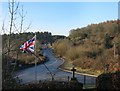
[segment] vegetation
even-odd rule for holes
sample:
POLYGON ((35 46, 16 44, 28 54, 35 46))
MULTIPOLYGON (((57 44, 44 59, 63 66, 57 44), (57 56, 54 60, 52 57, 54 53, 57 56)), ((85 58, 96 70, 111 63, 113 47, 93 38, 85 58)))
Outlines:
MULTIPOLYGON (((11 89, 15 88, 19 81, 19 79, 14 78, 14 72, 25 68, 30 67, 34 65, 34 59, 35 61, 34 57, 35 59, 34 55, 26 53, 21 53, 23 52, 19 50, 21 49, 19 49, 21 44, 22 44, 26 41, 34 36, 34 35, 32 32, 31 35, 28 36, 27 32, 26 34, 22 34, 22 33, 20 34, 11 34, 11 41, 13 45, 12 47, 11 45, 11 51, 10 51, 8 56, 8 53, 7 44, 9 40, 7 39, 9 39, 9 35, 4 34, 3 36, 2 34, 2 42, 3 40, 2 47, 3 47, 2 50, 3 54, 2 52, 2 78, 3 76, 2 81, 3 86, 2 84, 3 89, 11 89)), ((40 50, 40 48, 41 47, 37 46, 37 50, 40 50)), ((40 61, 38 61, 38 64, 42 62, 40 61)), ((39 53, 40 52, 37 52, 37 56, 39 53)), ((41 58, 42 56, 44 60, 44 58, 42 55, 41 58)))
POLYGON ((23 89, 27 90, 25 89, 30 90, 62 90, 60 89, 66 90, 64 89, 69 90, 67 89, 72 90, 82 90, 83 86, 83 84, 77 82, 73 82, 69 81, 71 82, 57 81, 43 81, 45 82, 40 82, 37 84, 26 84, 17 86, 16 90, 17 89, 22 89, 23 91, 23 89))
POLYGON ((14 73, 13 72, 13 68, 10 67, 12 66, 8 65, 10 63, 6 62, 9 60, 9 62, 15 60, 11 58, 6 56, 2 56, 2 89, 14 89, 18 83, 18 80, 20 79, 17 79, 13 78, 14 73), (9 66, 9 70, 8 68, 9 66))
MULTIPOLYGON (((2 76, 3 76, 2 80, 3 84, 3 88, 9 88, 7 89, 14 88, 17 84, 18 78, 17 81, 14 77, 14 72, 25 68, 30 67, 34 65, 34 55, 26 53, 22 53, 19 48, 20 48, 20 44, 21 45, 28 40, 32 38, 35 34, 36 33, 30 32, 26 33, 26 32, 30 27, 31 24, 30 23, 26 29, 25 26, 27 26, 27 24, 26 23, 24 27, 24 21, 26 16, 26 14, 24 12, 23 5, 22 5, 18 2, 15 0, 9 0, 8 4, 8 8, 9 18, 6 24, 3 24, 6 22, 3 22, 2 29, 1 28, 1 33, 5 33, 2 36, 2 49, 1 47, 2 53, 2 72, 2 76), (9 29, 6 28, 9 27, 9 29), (7 33, 9 34, 6 34, 7 33)), ((51 43, 59 37, 56 36, 53 41, 51 33, 47 32, 37 32, 37 44, 36 42, 37 50, 37 56, 41 57, 40 58, 40 61, 38 58, 37 61, 38 64, 41 63, 45 62, 47 59, 42 53, 40 50, 41 48, 40 44, 43 43, 51 43)), ((61 38, 60 36, 59 38, 61 38)), ((1 54, 0 56, 1 58, 1 54)))
MULTIPOLYGON (((32 38, 35 34, 36 33, 30 32, 26 33, 24 33, 16 34, 12 33, 11 36, 11 44, 12 44, 10 48, 11 48, 9 52, 9 56, 8 53, 8 49, 7 44, 9 40, 8 40, 10 35, 8 34, 6 34, 2 35, 2 42, 3 40, 2 47, 2 64, 3 70, 2 68, 2 73, 3 79, 2 77, 3 83, 3 88, 9 88, 7 89, 13 88, 17 85, 15 84, 19 84, 19 79, 17 79, 13 78, 15 70, 16 71, 17 71, 30 67, 34 66, 35 59, 34 55, 33 55, 29 53, 22 53, 24 52, 20 51, 20 47, 23 43, 32 38)), ((37 38, 36 49, 36 51, 37 57, 38 55, 40 59, 37 59, 37 64, 40 64, 45 62, 48 61, 47 57, 44 56, 41 50, 41 44, 48 43, 52 43, 53 39, 54 41, 58 38, 53 38, 51 34, 52 33, 46 32, 36 32, 37 38)), ((61 38, 60 36, 59 38, 61 38)))
POLYGON ((105 90, 120 90, 120 72, 116 72, 114 73, 110 73, 100 74, 102 75, 98 76, 97 81, 97 87, 98 91, 105 90))
MULTIPOLYGON (((113 72, 120 71, 120 31, 119 20, 114 20, 110 21, 109 21, 97 24, 93 24, 86 26, 88 27, 74 29, 70 31, 70 34, 67 39, 65 36, 52 36, 51 33, 47 32, 37 32, 37 52, 37 56, 39 56, 41 60, 38 59, 38 63, 43 63, 44 61, 48 59, 45 58, 40 50, 41 48, 40 44, 48 43, 53 44, 51 43, 55 42, 53 46, 55 51, 59 56, 64 57, 67 61, 66 60, 67 67, 75 66, 79 69, 90 71, 94 71, 100 73, 102 73, 105 69, 105 72, 113 72)), ((5 33, 6 31, 10 34, 6 34, 2 35, 2 42, 3 40, 2 47, 2 85, 3 89, 14 89, 18 88, 25 89, 37 89, 41 88, 54 89, 64 88, 71 89, 82 89, 83 85, 75 82, 67 82, 69 83, 63 82, 51 82, 35 84, 24 85, 20 85, 19 82, 20 82, 19 78, 14 78, 14 73, 16 70, 20 70, 22 68, 31 67, 34 63, 34 55, 25 53, 22 53, 19 49, 21 44, 33 37, 36 33, 30 32, 26 33, 24 32, 30 28, 30 23, 26 29, 25 29, 23 25, 25 18, 24 9, 19 7, 19 1, 18 3, 14 0, 8 2, 8 12, 10 16, 8 20, 8 24, 5 26, 3 21, 2 32, 5 33), (15 30, 18 33, 14 34, 15 30), (10 27, 7 30, 6 27, 10 27), (18 25, 16 24, 19 23, 18 25)), ((119 86, 120 80, 120 76, 119 72, 113 74, 109 73, 100 75, 98 78, 97 88, 99 89, 104 88, 116 89, 120 89, 119 86)))
MULTIPOLYGON (((17 60, 19 60, 29 64, 34 62, 34 55, 26 53, 22 53, 22 51, 20 51, 20 47, 23 43, 32 38, 35 34, 33 33, 22 33, 18 34, 12 34, 11 36, 12 44, 15 44, 11 47, 12 51, 11 49, 10 54, 9 56, 17 60)), ((2 34, 2 39, 3 43, 2 48, 3 46, 2 50, 3 48, 3 55, 7 55, 7 49, 8 51, 7 46, 8 45, 6 45, 8 41, 7 38, 8 40, 9 35, 4 34, 3 36, 2 34)), ((40 53, 40 47, 41 49, 40 45, 39 47, 40 43, 37 39, 36 43, 37 41, 36 45, 37 44, 36 46, 37 48, 36 47, 37 53, 38 56, 40 53)), ((43 56, 42 54, 41 58, 43 56)))
MULTIPOLYGON (((120 21, 118 20, 110 20, 112 21, 108 21, 97 24, 93 24, 86 26, 88 27, 73 29, 70 31, 70 35, 65 39, 56 41, 53 46, 54 50, 58 55, 63 57, 66 58, 67 62, 71 63, 73 65, 78 68, 78 71, 82 69, 84 69, 88 70, 92 72, 92 71, 99 74, 103 73, 106 69, 106 65, 108 65, 108 69, 107 71, 111 72, 115 72, 120 70, 120 38, 119 23, 120 21)), ((66 68, 68 67, 63 67, 66 68)))

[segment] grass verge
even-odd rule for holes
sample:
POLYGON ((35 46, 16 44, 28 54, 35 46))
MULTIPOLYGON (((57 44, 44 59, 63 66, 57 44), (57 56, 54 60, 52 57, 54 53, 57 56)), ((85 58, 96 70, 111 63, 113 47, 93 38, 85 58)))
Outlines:
MULTIPOLYGON (((83 69, 79 67, 76 67, 77 71, 76 72, 85 74, 92 75, 96 77, 102 73, 99 71, 94 71, 90 69, 83 69)), ((73 66, 72 62, 66 61, 59 67, 66 70, 69 70, 70 71, 73 66)))

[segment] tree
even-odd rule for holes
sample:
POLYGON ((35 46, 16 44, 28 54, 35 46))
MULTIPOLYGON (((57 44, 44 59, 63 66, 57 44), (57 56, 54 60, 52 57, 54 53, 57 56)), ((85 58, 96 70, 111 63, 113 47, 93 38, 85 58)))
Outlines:
MULTIPOLYGON (((8 5, 9 11, 8 11, 10 15, 9 20, 10 18, 9 23, 9 29, 7 30, 8 32, 8 34, 7 34, 2 35, 4 40, 3 45, 4 45, 3 47, 3 51, 2 55, 4 59, 4 60, 1 61, 5 61, 7 62, 3 63, 3 72, 2 70, 4 77, 2 80, 3 80, 3 87, 7 88, 8 85, 10 87, 8 88, 12 88, 17 84, 15 84, 14 85, 10 83, 12 82, 16 83, 14 78, 13 77, 14 74, 13 73, 15 66, 11 69, 11 65, 10 65, 12 61, 16 60, 18 59, 19 49, 20 48, 17 48, 20 42, 18 42, 19 40, 19 38, 15 38, 19 36, 14 34, 16 32, 20 33, 29 29, 31 24, 28 24, 30 25, 26 28, 27 29, 23 28, 23 24, 25 16, 24 14, 23 7, 23 5, 21 10, 20 8, 20 3, 14 0, 10 0, 8 3, 8 5), (16 22, 20 22, 20 26, 16 24, 16 22), (18 17, 19 15, 20 19, 18 19, 18 17), (15 58, 15 53, 16 55, 16 59, 15 58), (8 80, 8 76, 10 77, 8 80), (22 11, 19 11, 20 10, 22 11)), ((5 23, 3 21, 2 32, 3 30, 6 34, 5 27, 5 23)))
POLYGON ((108 49, 113 47, 112 42, 111 44, 113 37, 107 34, 106 33, 104 40, 105 49, 106 47, 108 49))

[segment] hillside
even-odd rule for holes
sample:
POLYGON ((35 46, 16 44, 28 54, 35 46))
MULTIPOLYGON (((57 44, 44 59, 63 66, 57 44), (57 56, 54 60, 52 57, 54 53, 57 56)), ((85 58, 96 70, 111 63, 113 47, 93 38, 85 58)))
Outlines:
POLYGON ((66 60, 64 66, 64 68, 68 69, 72 66, 74 66, 76 67, 78 71, 84 71, 84 70, 88 72, 95 72, 96 74, 100 74, 106 71, 106 70, 109 72, 114 72, 120 70, 120 32, 119 28, 120 26, 118 26, 120 21, 118 23, 118 20, 110 20, 112 21, 108 21, 97 24, 93 24, 89 25, 86 27, 74 29, 71 30, 69 35, 67 39, 59 40, 58 41, 54 43, 54 51, 60 56, 64 57, 66 60))
MULTIPOLYGON (((14 34, 14 33, 10 35, 6 34, 2 35, 2 72, 3 80, 2 78, 3 84, 2 88, 12 88, 18 84, 19 79, 17 78, 13 78, 13 76, 14 72, 30 67, 34 66, 35 59, 34 55, 33 55, 29 53, 24 53, 20 50, 20 46, 25 42, 32 38, 35 34, 36 33, 30 32, 25 32, 27 33, 14 34), (10 42, 10 49, 8 45, 9 44, 9 40, 10 42)), ((51 44, 58 39, 63 39, 64 36, 60 36, 56 35, 54 36, 49 32, 36 32, 37 37, 36 46, 36 48, 37 52, 36 50, 37 57, 38 55, 41 60, 37 59, 37 64, 40 64, 44 62, 48 61, 48 58, 44 56, 41 50, 41 46, 43 46, 40 44, 49 44, 49 43, 51 44)))
MULTIPOLYGON (((34 62, 34 56, 32 56, 28 54, 22 53, 19 48, 20 48, 21 45, 28 40, 32 38, 35 34, 36 33, 30 32, 25 32, 27 33, 14 34, 14 33, 10 35, 6 34, 2 35, 2 42, 3 40, 2 47, 2 53, 3 55, 7 55, 8 51, 9 47, 8 49, 8 44, 9 38, 10 36, 10 51, 9 55, 10 54, 9 56, 14 58, 18 60, 25 61, 27 63, 34 62)), ((37 54, 40 54, 41 44, 46 44, 50 43, 51 44, 55 41, 62 38, 62 39, 66 36, 60 36, 56 35, 54 36, 49 32, 36 32, 37 40, 36 47, 37 45, 37 54)))

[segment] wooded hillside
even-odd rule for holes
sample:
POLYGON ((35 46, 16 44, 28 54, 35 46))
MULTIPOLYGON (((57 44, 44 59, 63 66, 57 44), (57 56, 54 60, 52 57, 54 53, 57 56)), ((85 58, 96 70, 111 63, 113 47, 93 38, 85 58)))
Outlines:
POLYGON ((101 73, 105 71, 106 65, 109 72, 112 72, 120 70, 120 30, 119 25, 120 21, 116 20, 110 20, 112 21, 108 21, 97 24, 93 24, 89 25, 86 27, 74 29, 71 30, 69 35, 67 39, 61 40, 58 41, 54 43, 54 49, 57 54, 66 58, 66 62, 67 61, 71 63, 76 67, 79 69, 79 68, 86 69, 90 71, 95 71, 99 73, 101 73))

